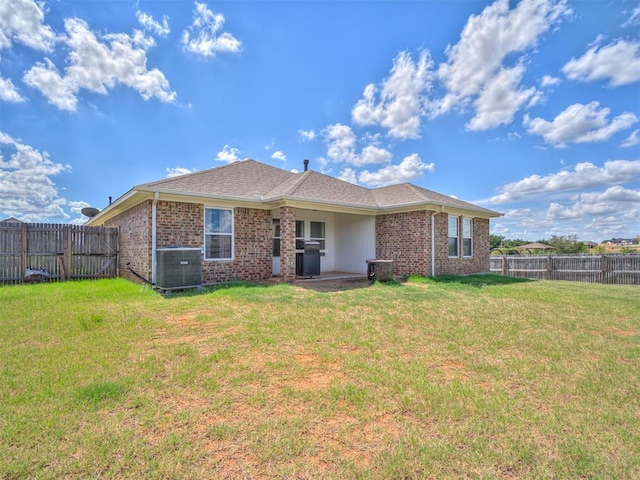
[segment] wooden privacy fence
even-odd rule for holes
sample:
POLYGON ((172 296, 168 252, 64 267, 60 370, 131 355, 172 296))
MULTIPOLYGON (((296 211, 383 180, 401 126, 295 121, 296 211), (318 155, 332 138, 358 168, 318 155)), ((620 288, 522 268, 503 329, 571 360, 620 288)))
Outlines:
POLYGON ((91 227, 62 224, 22 223, 0 223, 0 283, 19 283, 23 281, 28 270, 45 269, 44 280, 82 279, 114 277, 118 276, 118 228, 91 227))
POLYGON ((503 255, 490 257, 490 269, 492 273, 508 276, 536 279, 574 281, 613 284, 640 285, 640 254, 583 255, 503 255))

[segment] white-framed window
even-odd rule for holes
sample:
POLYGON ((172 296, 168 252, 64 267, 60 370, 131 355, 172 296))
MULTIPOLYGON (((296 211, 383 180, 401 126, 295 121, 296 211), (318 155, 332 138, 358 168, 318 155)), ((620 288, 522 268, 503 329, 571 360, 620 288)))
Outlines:
POLYGON ((204 228, 205 238, 205 260, 232 260, 234 252, 233 237, 233 210, 229 209, 205 208, 205 224, 204 228))
POLYGON ((280 225, 280 219, 273 219, 272 225, 273 247, 273 257, 280 257, 281 234, 280 225))
POLYGON ((304 249, 305 235, 305 220, 296 220, 296 250, 300 250, 304 249))
POLYGON ((317 221, 310 221, 310 241, 315 241, 319 242, 319 247, 321 252, 321 256, 324 256, 326 248, 325 245, 325 222, 317 221))
POLYGON ((448 257, 459 257, 459 217, 450 215, 448 218, 448 257))
POLYGON ((462 232, 462 248, 464 257, 469 257, 473 256, 473 223, 472 218, 463 217, 462 232))

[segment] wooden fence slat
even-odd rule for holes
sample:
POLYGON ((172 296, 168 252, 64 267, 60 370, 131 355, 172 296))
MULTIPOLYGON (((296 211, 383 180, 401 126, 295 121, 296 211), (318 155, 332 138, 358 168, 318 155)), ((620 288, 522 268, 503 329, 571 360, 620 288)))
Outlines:
POLYGON ((116 277, 118 273, 117 263, 118 251, 118 232, 117 228, 91 227, 62 224, 24 223, 6 223, 0 223, 0 283, 18 283, 23 281, 27 268, 44 269, 49 273, 47 280, 82 278, 95 278, 116 277))
POLYGON ((578 255, 498 255, 490 257, 490 271, 501 275, 537 279, 578 281, 596 283, 640 285, 640 254, 624 254, 578 255))

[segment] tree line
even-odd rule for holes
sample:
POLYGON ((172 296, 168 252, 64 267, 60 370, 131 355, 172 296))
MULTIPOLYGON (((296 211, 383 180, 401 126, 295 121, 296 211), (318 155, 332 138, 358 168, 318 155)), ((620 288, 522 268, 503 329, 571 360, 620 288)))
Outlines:
MULTIPOLYGON (((577 236, 573 235, 562 236, 554 235, 548 239, 542 239, 536 240, 536 243, 540 243, 548 245, 555 248, 554 253, 567 254, 586 253, 586 252, 600 249, 604 251, 604 246, 600 245, 591 250, 584 242, 578 240, 577 236)), ((506 239, 504 236, 491 234, 490 237, 490 246, 491 250, 498 248, 507 250, 531 243, 529 240, 517 239, 506 239)))

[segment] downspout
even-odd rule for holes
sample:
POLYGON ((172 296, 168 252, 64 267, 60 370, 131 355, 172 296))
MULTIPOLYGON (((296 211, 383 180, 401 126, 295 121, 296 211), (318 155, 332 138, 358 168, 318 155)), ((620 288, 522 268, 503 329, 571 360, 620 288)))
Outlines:
POLYGON ((436 267, 435 261, 436 257, 435 250, 435 215, 444 211, 444 207, 442 204, 440 212, 434 211, 431 216, 431 278, 435 277, 436 267))
POLYGON ((157 202, 159 198, 159 193, 155 192, 153 201, 152 202, 152 230, 151 234, 152 236, 151 240, 152 248, 152 269, 151 284, 154 285, 156 284, 156 260, 157 238, 157 202))

